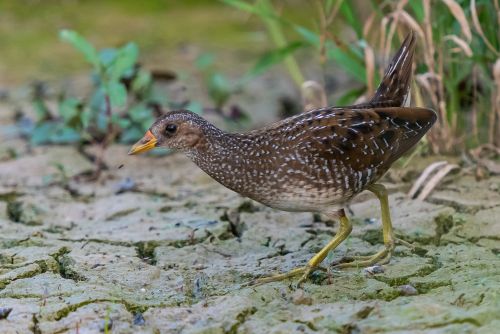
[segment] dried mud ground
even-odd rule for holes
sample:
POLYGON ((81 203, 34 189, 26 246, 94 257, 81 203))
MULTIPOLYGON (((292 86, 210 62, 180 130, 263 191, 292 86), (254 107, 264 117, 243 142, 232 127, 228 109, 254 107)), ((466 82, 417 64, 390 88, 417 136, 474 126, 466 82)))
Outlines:
MULTIPOLYGON (((398 246, 394 258, 377 273, 369 273, 361 268, 315 274, 300 290, 293 289, 291 280, 255 287, 245 287, 245 282, 267 274, 286 271, 303 264, 329 240, 337 229, 337 224, 308 213, 279 212, 243 198, 217 184, 180 154, 161 157, 127 157, 127 147, 112 146, 106 155, 109 168, 97 183, 71 178, 92 169, 92 165, 71 147, 42 147, 29 150, 23 141, 5 140, 0 152, 0 333, 100 333, 107 323, 113 333, 496 333, 500 325, 500 177, 477 182, 467 175, 453 177, 424 202, 407 199, 404 194, 409 184, 390 183, 390 202, 397 235, 419 247, 417 252, 398 246)), ((347 255, 374 253, 382 246, 378 202, 367 192, 351 205, 354 230, 351 236, 327 258, 326 264, 347 255)))

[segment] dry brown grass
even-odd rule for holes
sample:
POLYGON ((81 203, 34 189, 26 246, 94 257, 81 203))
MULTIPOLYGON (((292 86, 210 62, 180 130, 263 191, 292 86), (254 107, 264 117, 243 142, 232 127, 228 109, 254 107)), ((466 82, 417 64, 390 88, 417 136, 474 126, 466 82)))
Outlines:
MULTIPOLYGON (((478 112, 478 101, 488 97, 484 93, 485 89, 481 89, 482 79, 479 69, 483 64, 474 65, 465 78, 466 84, 471 86, 473 101, 468 110, 453 110, 457 108, 448 104, 449 87, 445 84, 449 77, 449 62, 459 62, 464 59, 485 61, 480 53, 471 46, 475 39, 481 39, 488 50, 498 57, 500 53, 488 39, 482 28, 475 0, 470 1, 470 12, 467 16, 465 10, 456 0, 441 0, 461 29, 442 35, 441 31, 436 32, 436 19, 443 12, 435 13, 437 0, 420 0, 423 10, 423 18, 420 22, 408 12, 410 5, 408 0, 385 2, 385 15, 379 19, 380 29, 373 29, 377 16, 370 15, 363 29, 367 40, 378 40, 378 48, 388 61, 392 48, 392 42, 396 34, 401 40, 409 29, 415 31, 419 39, 421 56, 417 57, 418 69, 426 69, 415 76, 418 88, 416 104, 424 104, 435 109, 438 115, 438 125, 431 130, 428 137, 432 151, 436 153, 451 153, 463 148, 467 139, 479 144, 481 132, 480 121, 486 111, 488 122, 488 142, 495 145, 500 145, 500 58, 494 63, 485 64, 493 70, 488 79, 495 83, 490 110, 478 112), (467 129, 462 125, 467 122, 467 129)), ((372 93, 373 69, 372 47, 367 47, 365 51, 365 59, 367 74, 367 91, 372 93)), ((500 12, 497 0, 493 2, 498 12, 496 23, 500 25, 500 12)), ((384 65, 378 69, 382 73, 384 65)))

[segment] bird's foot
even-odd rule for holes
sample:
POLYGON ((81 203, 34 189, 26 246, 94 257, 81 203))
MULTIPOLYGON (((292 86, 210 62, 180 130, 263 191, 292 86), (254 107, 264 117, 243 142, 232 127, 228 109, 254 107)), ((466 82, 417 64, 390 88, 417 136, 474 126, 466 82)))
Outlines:
POLYGON ((317 270, 327 271, 325 268, 319 266, 313 267, 309 265, 304 266, 296 268, 286 273, 274 275, 267 277, 260 278, 253 280, 248 283, 249 286, 256 286, 272 282, 275 282, 284 280, 295 277, 300 275, 301 276, 297 282, 296 287, 300 287, 305 280, 307 279, 310 274, 317 270))
POLYGON ((419 250, 417 247, 408 242, 398 238, 393 238, 393 240, 385 245, 383 249, 376 253, 372 255, 364 256, 351 256, 345 257, 337 261, 333 264, 333 268, 337 269, 353 267, 366 267, 371 266, 377 264, 387 264, 390 260, 392 256, 396 244, 402 245, 409 248, 413 251, 419 250))
POLYGON ((395 246, 394 242, 389 242, 391 243, 386 244, 383 249, 376 253, 372 255, 366 256, 355 256, 349 257, 342 259, 337 263, 333 265, 334 270, 335 269, 350 268, 354 267, 359 268, 372 266, 376 264, 385 264, 389 262, 392 256, 395 246))

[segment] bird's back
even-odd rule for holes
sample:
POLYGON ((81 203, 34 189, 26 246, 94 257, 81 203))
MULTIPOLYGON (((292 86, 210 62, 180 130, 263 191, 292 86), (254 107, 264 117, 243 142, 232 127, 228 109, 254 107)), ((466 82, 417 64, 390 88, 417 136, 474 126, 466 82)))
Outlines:
POLYGON ((344 107, 332 107, 313 110, 277 122, 261 129, 242 134, 228 134, 222 138, 223 142, 215 145, 214 156, 218 156, 218 163, 202 166, 203 160, 199 165, 225 186, 253 199, 275 208, 292 211, 322 211, 326 208, 341 208, 354 196, 379 179, 399 157, 416 144, 435 122, 437 115, 430 109, 408 107, 412 62, 416 40, 414 34, 410 33, 392 60, 376 93, 368 103, 344 107))
POLYGON ((314 206, 343 205, 355 195, 380 178, 398 158, 416 144, 435 122, 436 116, 432 110, 421 108, 364 108, 360 109, 328 108, 311 111, 277 123, 270 127, 239 136, 252 146, 242 149, 247 153, 243 162, 253 170, 266 171, 253 181, 247 196, 272 206, 272 202, 278 200, 282 209, 295 209, 301 211, 306 207, 314 206), (266 191, 262 191, 262 187, 267 187, 266 191))

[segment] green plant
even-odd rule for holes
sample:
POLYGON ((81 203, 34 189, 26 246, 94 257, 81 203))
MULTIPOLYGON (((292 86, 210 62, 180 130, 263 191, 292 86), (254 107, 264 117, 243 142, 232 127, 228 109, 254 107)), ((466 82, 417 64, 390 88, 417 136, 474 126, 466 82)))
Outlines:
MULTIPOLYGON (((321 64, 332 61, 361 85, 344 93, 335 103, 341 105, 349 104, 362 95, 370 96, 384 69, 384 63, 376 69, 374 56, 379 53, 387 60, 392 49, 398 41, 393 38, 396 32, 400 40, 405 36, 402 27, 415 30, 420 38, 419 53, 416 58, 418 92, 415 97, 418 104, 430 105, 438 111, 439 123, 430 134, 429 141, 434 152, 450 152, 466 144, 476 145, 487 141, 500 147, 500 60, 500 34, 500 20, 497 14, 500 10, 498 0, 445 0, 441 1, 423 0, 410 1, 404 0, 380 1, 310 0, 317 13, 316 28, 311 29, 296 23, 284 16, 270 0, 245 1, 241 0, 221 0, 233 7, 260 18, 278 48, 286 43, 285 36, 316 50, 321 64), (366 15, 355 7, 365 4, 371 6, 371 12, 366 15), (335 21, 340 23, 339 33, 334 33, 331 25, 335 21), (354 34, 346 34, 345 26, 354 34), (494 63, 496 76, 492 75, 494 63)), ((301 84, 293 49, 283 60, 291 76, 297 84, 301 84)))
POLYGON ((493 68, 500 55, 500 19, 496 14, 500 9, 498 1, 452 0, 434 1, 423 0, 407 2, 394 0, 393 6, 381 6, 375 17, 380 18, 380 32, 374 33, 382 36, 380 48, 387 54, 390 46, 389 42, 400 26, 406 26, 416 31, 421 41, 420 53, 417 58, 417 72, 416 79, 422 98, 438 112, 439 124, 430 132, 429 141, 434 152, 448 153, 467 146, 474 146, 487 142, 500 146, 500 104, 495 101, 500 82, 495 82, 493 68))
POLYGON ((77 141, 104 142, 110 142, 118 134, 114 126, 125 129, 131 128, 133 124, 141 120, 140 112, 136 111, 127 117, 120 117, 120 113, 114 111, 127 106, 128 93, 125 81, 130 83, 129 89, 135 94, 143 94, 151 87, 151 78, 148 72, 136 69, 138 50, 134 42, 117 49, 105 49, 99 52, 86 40, 74 31, 62 30, 60 34, 61 39, 69 43, 76 49, 81 52, 87 62, 91 64, 93 69, 92 75, 94 84, 94 89, 89 99, 62 96, 58 102, 57 118, 46 108, 42 97, 35 93, 34 102, 37 106, 38 114, 37 126, 34 130, 31 139, 34 144, 49 143, 69 143, 77 141))
MULTIPOLYGON (((257 59, 253 66, 248 69, 241 77, 233 80, 229 79, 224 73, 220 71, 216 65, 216 56, 210 53, 203 53, 195 60, 195 65, 199 72, 206 88, 208 96, 211 100, 215 111, 220 115, 227 118, 223 111, 228 102, 232 96, 242 91, 248 83, 256 77, 267 71, 273 66, 282 62, 296 50, 304 46, 302 42, 294 42, 288 44, 281 48, 274 49, 267 52, 257 59)), ((246 119, 245 115, 239 115, 242 116, 246 119)))
MULTIPOLYGON (((32 101, 37 117, 34 128, 29 131, 31 144, 76 144, 81 147, 88 144, 96 144, 101 147, 100 154, 93 158, 98 166, 98 170, 103 167, 102 158, 104 151, 112 142, 131 143, 139 139, 159 115, 161 109, 187 108, 200 114, 203 110, 201 104, 195 101, 183 101, 179 103, 170 99, 164 94, 160 94, 154 83, 153 74, 138 65, 138 49, 136 43, 130 43, 118 48, 107 48, 99 51, 77 32, 62 29, 60 38, 74 47, 92 67, 93 88, 89 96, 84 98, 63 95, 58 99, 57 110, 51 110, 46 101, 43 84, 38 83, 34 86, 32 101)), ((299 43, 292 43, 282 48, 266 53, 241 77, 235 80, 229 80, 215 65, 215 56, 205 53, 196 60, 195 65, 200 72, 215 111, 226 119, 240 121, 249 119, 238 107, 233 108, 237 115, 226 115, 223 111, 231 96, 241 91, 250 80, 259 75, 275 64, 280 62, 296 49, 303 46, 299 43)))
MULTIPOLYGON (((371 87, 373 82, 378 80, 378 73, 368 72, 365 63, 365 50, 368 46, 362 35, 362 20, 358 21, 355 15, 355 10, 352 3, 348 1, 336 0, 323 1, 317 0, 311 1, 318 13, 316 21, 320 23, 317 31, 294 22, 283 16, 270 0, 260 0, 253 3, 242 0, 221 0, 225 3, 238 9, 257 16, 263 22, 270 37, 278 50, 270 50, 271 53, 286 48, 289 52, 278 60, 283 62, 289 74, 297 86, 301 86, 305 80, 294 54, 299 48, 289 48, 285 46, 296 45, 313 50, 318 53, 316 61, 323 65, 330 61, 335 62, 336 66, 341 68, 356 81, 362 85, 369 83, 368 87, 371 87), (328 32, 332 22, 338 16, 353 28, 359 40, 355 43, 351 43, 328 32), (293 42, 287 42, 287 36, 292 36, 293 42)), ((366 90, 363 85, 347 91, 338 99, 337 104, 350 104, 366 90)), ((326 81, 324 77, 321 81, 326 81)), ((326 76, 326 69, 324 75, 326 76)))
POLYGON ((93 88, 88 97, 80 98, 63 95, 57 100, 57 111, 50 110, 47 105, 42 86, 36 84, 33 96, 33 104, 37 114, 37 119, 34 127, 30 133, 31 144, 77 144, 81 147, 88 144, 100 145, 101 153, 94 157, 98 171, 104 167, 102 156, 106 148, 113 142, 131 143, 139 139, 152 123, 162 107, 168 107, 170 102, 164 94, 160 94, 155 86, 150 72, 141 68, 138 63, 138 49, 136 43, 129 43, 119 48, 108 48, 98 51, 84 38, 74 31, 62 30, 60 34, 60 38, 71 45, 83 55, 85 59, 92 67, 92 77, 93 88))

